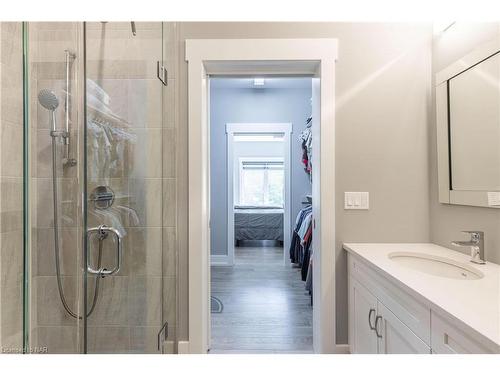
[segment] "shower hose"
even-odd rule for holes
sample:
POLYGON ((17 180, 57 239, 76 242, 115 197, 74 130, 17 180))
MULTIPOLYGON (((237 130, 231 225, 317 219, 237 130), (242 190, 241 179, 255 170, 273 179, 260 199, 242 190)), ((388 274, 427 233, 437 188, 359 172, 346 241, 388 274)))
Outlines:
MULTIPOLYGON (((69 315, 76 319, 82 319, 82 317, 72 311, 67 302, 65 297, 61 278, 60 263, 59 234, 58 200, 57 168, 57 137, 52 135, 52 167, 53 197, 54 234, 54 249, 56 274, 59 296, 64 308, 69 315)), ((97 274, 95 282, 93 298, 91 307, 87 313, 88 318, 93 312, 97 303, 99 291, 99 285, 101 276, 97 274)), ((97 265, 98 269, 101 269, 102 256, 103 242, 104 238, 100 237, 99 240, 97 265)))

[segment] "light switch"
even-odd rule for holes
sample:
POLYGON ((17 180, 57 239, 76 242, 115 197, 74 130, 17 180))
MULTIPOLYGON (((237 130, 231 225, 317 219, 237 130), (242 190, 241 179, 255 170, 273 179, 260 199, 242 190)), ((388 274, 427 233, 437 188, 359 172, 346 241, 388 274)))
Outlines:
POLYGON ((488 205, 491 206, 500 206, 500 192, 488 192, 488 205))
POLYGON ((349 209, 362 210, 369 209, 369 192, 345 192, 344 208, 349 209))

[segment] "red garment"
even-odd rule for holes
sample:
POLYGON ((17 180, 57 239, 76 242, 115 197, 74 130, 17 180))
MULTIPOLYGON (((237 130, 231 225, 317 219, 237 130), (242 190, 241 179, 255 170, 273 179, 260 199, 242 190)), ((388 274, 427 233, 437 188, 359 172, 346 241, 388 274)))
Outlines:
MULTIPOLYGON (((306 232, 305 236, 304 234, 304 240, 303 238, 302 245, 303 245, 308 242, 309 239, 312 234, 312 225, 313 224, 311 224, 306 232)), ((312 223, 312 219, 311 222, 312 223)))

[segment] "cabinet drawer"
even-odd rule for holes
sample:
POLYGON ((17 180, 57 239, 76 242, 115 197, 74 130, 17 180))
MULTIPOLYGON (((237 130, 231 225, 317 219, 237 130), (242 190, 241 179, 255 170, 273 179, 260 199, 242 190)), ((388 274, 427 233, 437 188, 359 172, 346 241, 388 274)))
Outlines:
POLYGON ((438 354, 481 354, 494 353, 494 350, 489 348, 475 340, 464 332, 447 321, 436 313, 432 312, 431 327, 432 352, 438 354))
POLYGON ((420 303, 414 298, 387 279, 377 273, 352 254, 349 254, 349 258, 348 263, 350 276, 356 279, 361 283, 383 303, 391 312, 426 344, 430 346, 430 308, 420 303))

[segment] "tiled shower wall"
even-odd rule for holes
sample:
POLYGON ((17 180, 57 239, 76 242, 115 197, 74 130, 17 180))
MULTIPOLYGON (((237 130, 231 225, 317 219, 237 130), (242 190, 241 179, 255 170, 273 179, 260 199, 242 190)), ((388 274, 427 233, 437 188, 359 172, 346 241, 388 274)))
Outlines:
POLYGON ((22 201, 23 197, 23 158, 22 153, 23 147, 23 92, 22 85, 23 81, 22 70, 22 26, 20 22, 13 23, 1 22, 0 27, 0 142, 0 314, 0 353, 15 352, 22 349, 22 311, 23 232, 22 213, 23 205, 22 201))

